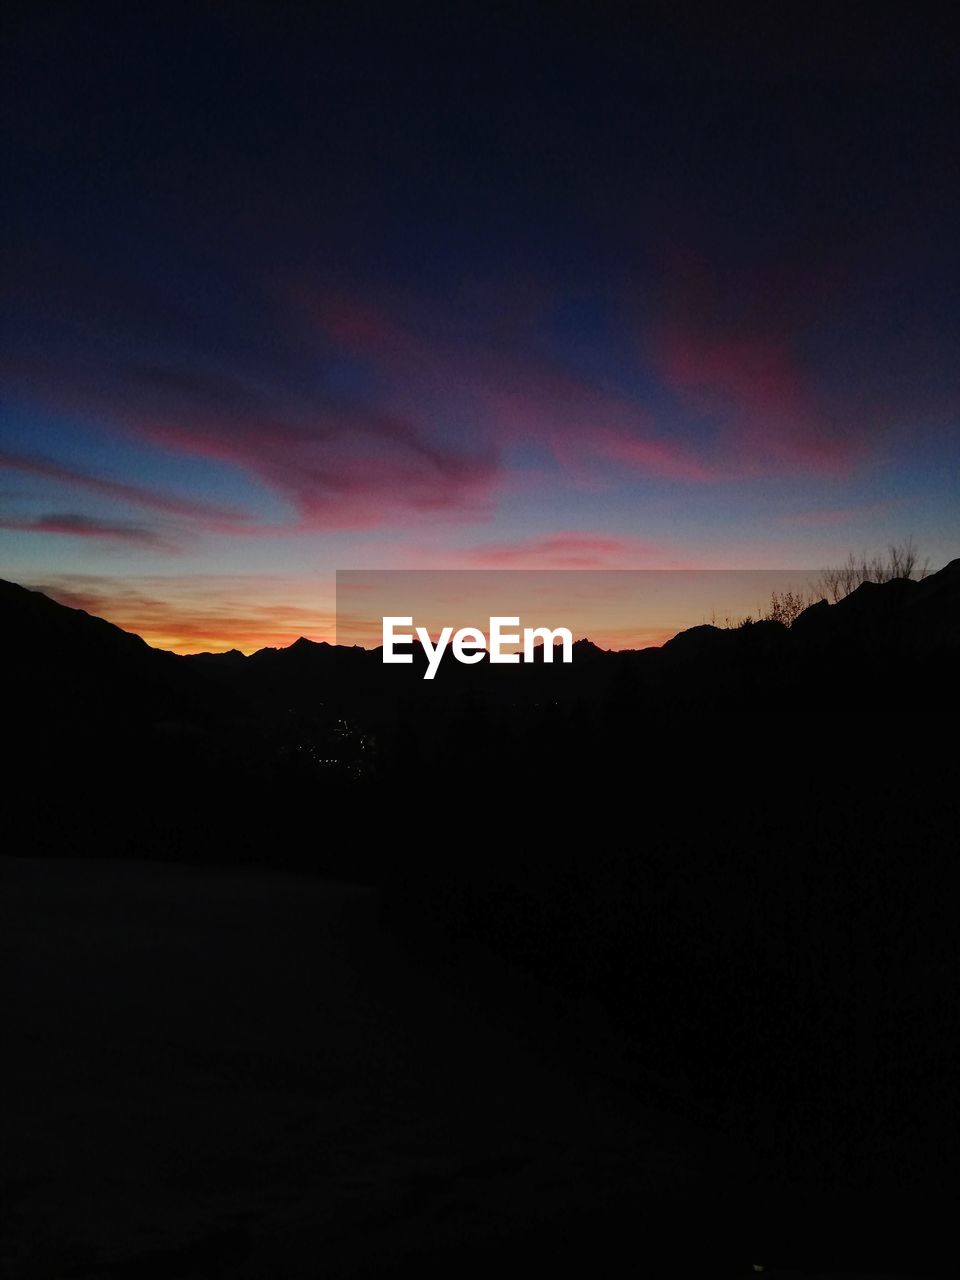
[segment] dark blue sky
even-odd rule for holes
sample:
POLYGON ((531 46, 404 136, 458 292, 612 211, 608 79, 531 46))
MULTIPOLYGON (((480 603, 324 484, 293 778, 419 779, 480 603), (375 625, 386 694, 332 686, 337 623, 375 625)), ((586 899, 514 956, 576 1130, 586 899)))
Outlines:
POLYGON ((637 6, 631 17, 540 5, 378 6, 31 6, 13 7, 4 50, 3 376, 0 502, 4 575, 46 587, 179 648, 323 633, 334 567, 810 565, 912 534, 935 564, 956 553, 958 501, 958 185, 954 43, 935 9, 874 6, 856 22, 827 8, 637 6))

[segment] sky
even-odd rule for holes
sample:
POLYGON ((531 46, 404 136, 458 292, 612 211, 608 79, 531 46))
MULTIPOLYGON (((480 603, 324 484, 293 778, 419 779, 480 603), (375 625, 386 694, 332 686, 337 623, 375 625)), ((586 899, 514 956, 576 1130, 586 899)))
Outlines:
POLYGON ((599 6, 507 5, 48 5, 13 5, 4 36, 0 477, 0 574, 103 616, 179 652, 333 638, 336 569, 815 569, 911 536, 934 569, 958 554, 960 499, 960 176, 955 139, 957 46, 933 8, 872 6, 856 20, 829 7, 644 5, 622 18, 599 6))
POLYGON ((808 603, 816 599, 814 578, 805 570, 763 569, 736 570, 592 569, 581 567, 570 569, 341 570, 336 573, 336 641, 342 645, 378 648, 390 634, 398 637, 425 630, 435 644, 445 629, 451 636, 462 628, 476 629, 489 639, 496 618, 504 652, 523 651, 525 629, 564 627, 572 638, 589 639, 598 647, 620 651, 662 645, 680 632, 706 624, 728 627, 768 613, 775 592, 782 601, 788 594, 808 603))

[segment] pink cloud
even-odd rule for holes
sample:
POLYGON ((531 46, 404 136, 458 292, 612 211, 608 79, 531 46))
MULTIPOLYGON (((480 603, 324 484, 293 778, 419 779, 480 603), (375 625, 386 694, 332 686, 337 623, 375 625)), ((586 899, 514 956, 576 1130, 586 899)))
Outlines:
POLYGON ((873 503, 855 506, 790 513, 781 516, 781 522, 812 527, 829 527, 850 524, 867 517, 887 515, 891 507, 891 503, 873 503))
POLYGON ((395 297, 388 308, 363 298, 298 287, 279 296, 276 359, 265 365, 200 357, 194 362, 118 363, 108 338, 105 359, 60 363, 52 355, 43 367, 18 371, 53 400, 166 448, 236 466, 289 503, 290 515, 280 523, 245 521, 242 514, 89 474, 51 462, 8 455, 7 465, 200 522, 210 528, 248 534, 415 526, 427 518, 487 518, 512 479, 509 452, 531 447, 547 457, 571 485, 608 486, 644 476, 683 485, 715 484, 750 476, 804 472, 843 474, 859 456, 863 437, 826 413, 796 357, 790 332, 757 326, 755 298, 724 324, 709 279, 687 287, 637 344, 636 367, 624 370, 631 382, 653 370, 682 407, 672 420, 660 400, 573 372, 546 357, 538 330, 550 300, 543 292, 518 290, 517 308, 504 296, 488 315, 395 297), (333 350, 361 357, 369 404, 334 396, 313 373, 313 348, 318 368, 333 350), (709 421, 691 424, 689 414, 709 421))
POLYGON ((185 423, 156 416, 143 424, 145 434, 153 440, 179 450, 239 466, 291 502, 296 513, 292 531, 374 527, 407 517, 483 506, 491 496, 500 465, 492 450, 472 451, 435 444, 410 421, 387 414, 357 410, 329 411, 320 407, 312 412, 309 427, 274 421, 264 430, 256 418, 228 414, 185 423))
MULTIPOLYGON (((613 537, 602 534, 578 532, 560 532, 506 543, 482 544, 453 554, 454 558, 477 567, 491 568, 590 569, 649 566, 666 563, 664 548, 637 539, 613 537)), ((671 560, 671 567, 678 566, 671 560)))
MULTIPOLYGON (((169 366, 127 366, 108 379, 81 368, 65 372, 54 368, 34 370, 34 377, 46 386, 49 400, 73 412, 91 413, 123 430, 173 450, 237 466, 289 501, 294 512, 284 531, 369 528, 436 513, 486 509, 492 497, 501 468, 495 447, 484 441, 441 442, 416 415, 387 408, 336 405, 282 388, 247 381, 244 377, 169 366)), ((141 487, 94 481, 93 485, 118 497, 161 505, 163 499, 141 487)), ((230 516, 227 531, 239 533, 276 533, 279 527, 243 523, 232 513, 218 512, 220 520, 230 516)), ((61 469, 57 478, 68 479, 68 469, 61 469)))
POLYGON ((655 347, 662 377, 694 411, 724 417, 728 442, 741 457, 741 469, 746 473, 785 468, 844 474, 862 450, 862 440, 846 421, 839 431, 828 410, 819 404, 786 342, 757 335, 710 336, 671 328, 661 335, 655 347))
POLYGON ((101 520, 74 513, 55 513, 27 519, 0 518, 0 528, 19 532, 40 533, 123 542, 132 545, 173 551, 173 545, 154 530, 130 523, 101 520))
POLYGON ((118 498, 134 504, 166 513, 226 522, 239 522, 245 518, 243 513, 236 509, 170 495, 136 484, 108 479, 48 459, 0 450, 0 469, 11 470, 62 482, 67 485, 118 498))
POLYGON ((597 455, 636 469, 646 474, 698 484, 718 480, 722 474, 719 468, 697 459, 691 450, 657 439, 623 435, 612 431, 596 433, 589 438, 588 447, 597 455))
POLYGON ((640 345, 664 384, 687 410, 712 421, 730 474, 744 476, 803 472, 845 474, 863 453, 866 442, 859 414, 823 394, 801 354, 803 337, 825 308, 834 305, 840 282, 834 270, 811 278, 788 264, 722 272, 689 250, 674 250, 667 255, 666 299, 657 316, 638 329, 640 345))
MULTIPOLYGON (((479 417, 493 446, 541 445, 575 482, 588 483, 610 476, 610 463, 619 470, 689 484, 715 483, 749 476, 803 472, 844 474, 863 452, 865 440, 852 417, 819 400, 809 376, 795 356, 791 325, 799 322, 795 307, 770 308, 769 289, 761 282, 749 290, 727 322, 722 322, 716 286, 706 270, 702 279, 682 282, 665 318, 646 334, 644 347, 658 376, 692 414, 710 419, 710 437, 679 438, 675 424, 642 399, 593 382, 543 358, 532 329, 507 343, 479 338, 468 345, 450 338, 434 316, 413 313, 417 330, 394 324, 377 308, 357 312, 342 301, 314 301, 312 315, 326 336, 371 359, 398 391, 398 404, 431 404, 451 389, 479 417)), ((778 279, 779 298, 787 284, 778 279)))
POLYGON ((391 320, 384 310, 367 301, 341 294, 304 290, 296 286, 290 293, 291 300, 298 310, 306 314, 319 330, 339 345, 351 351, 367 354, 384 353, 392 349, 409 349, 409 341, 402 329, 391 320))
POLYGON ((508 319, 509 341, 504 341, 503 326, 468 343, 452 339, 435 316, 407 306, 415 315, 416 329, 394 324, 380 309, 361 307, 340 297, 311 296, 301 301, 324 336, 373 361, 393 385, 396 412, 409 411, 409 406, 435 404, 442 413, 444 396, 450 392, 481 425, 494 448, 534 443, 544 446, 575 480, 596 480, 598 463, 687 483, 701 483, 719 477, 709 461, 696 457, 690 448, 664 438, 644 404, 589 381, 536 355, 531 336, 548 303, 541 291, 519 292, 519 300, 499 297, 500 311, 508 319))

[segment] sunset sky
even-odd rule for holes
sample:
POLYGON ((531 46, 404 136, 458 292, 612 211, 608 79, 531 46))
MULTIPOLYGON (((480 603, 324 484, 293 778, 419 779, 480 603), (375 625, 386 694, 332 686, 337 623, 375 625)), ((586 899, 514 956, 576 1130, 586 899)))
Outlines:
POLYGON ((906 6, 857 31, 813 8, 698 20, 656 4, 625 20, 562 17, 556 6, 350 6, 135 6, 16 7, 4 53, 3 414, 0 438, 0 573, 180 650, 243 648, 332 636, 335 569, 814 568, 912 534, 934 569, 958 553, 960 450, 958 175, 950 48, 945 34, 906 6))

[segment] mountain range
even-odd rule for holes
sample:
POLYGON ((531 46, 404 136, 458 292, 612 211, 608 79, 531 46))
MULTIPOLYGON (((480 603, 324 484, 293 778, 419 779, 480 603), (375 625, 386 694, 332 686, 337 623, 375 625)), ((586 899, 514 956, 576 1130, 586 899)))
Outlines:
MULTIPOLYGON (((575 642, 574 662, 625 660, 662 661, 664 656, 695 655, 702 660, 768 650, 779 645, 784 653, 836 645, 861 645, 938 656, 960 646, 960 557, 922 580, 894 579, 884 583, 865 582, 834 605, 822 600, 808 607, 788 629, 781 622, 765 621, 738 627, 698 626, 682 632, 661 646, 642 650, 603 650, 586 638, 575 642)), ((142 638, 86 611, 61 605, 43 593, 0 579, 0 617, 3 623, 2 642, 7 660, 31 666, 53 660, 83 670, 110 663, 116 671, 166 662, 172 671, 174 661, 182 668, 265 669, 281 663, 290 668, 338 671, 340 675, 380 664, 380 647, 367 650, 314 641, 301 637, 286 648, 264 647, 249 656, 234 648, 225 652, 178 655, 149 646, 142 638)))
POLYGON ((360 804, 370 823, 392 797, 410 798, 426 779, 449 792, 470 778, 477 793, 511 779, 535 790, 569 784, 579 794, 604 795, 662 767, 657 755, 690 759, 716 774, 718 730, 755 744, 776 743, 776 753, 760 752, 753 769, 768 769, 802 733, 816 737, 810 759, 823 749, 823 718, 926 713, 955 717, 960 707, 960 566, 959 558, 925 579, 864 584, 837 604, 812 604, 789 628, 769 620, 728 628, 694 626, 658 648, 608 652, 583 639, 575 643, 573 664, 444 665, 434 681, 423 681, 423 651, 410 666, 384 666, 380 652, 299 639, 288 648, 182 656, 152 648, 136 635, 11 582, 0 581, 0 656, 8 680, 3 708, 11 752, 10 794, 21 799, 14 816, 24 844, 60 848, 78 833, 103 848, 197 849, 195 824, 206 825, 203 849, 263 856, 264 847, 301 850, 318 805, 360 804))

